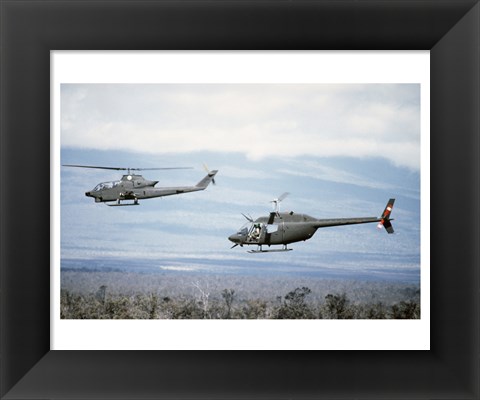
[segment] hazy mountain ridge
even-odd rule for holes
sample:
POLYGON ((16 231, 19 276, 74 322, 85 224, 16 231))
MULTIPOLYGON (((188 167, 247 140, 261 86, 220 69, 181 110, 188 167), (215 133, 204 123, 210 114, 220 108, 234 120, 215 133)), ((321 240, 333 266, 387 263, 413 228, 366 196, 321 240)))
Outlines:
POLYGON ((378 281, 420 284, 420 279, 418 266, 415 262, 415 257, 404 257, 404 267, 400 268, 394 263, 388 267, 388 262, 379 258, 370 264, 368 268, 355 262, 356 257, 352 256, 341 267, 337 267, 333 262, 335 255, 326 254, 323 260, 319 261, 314 259, 307 261, 301 257, 297 265, 295 257, 285 260, 263 258, 263 254, 228 259, 220 258, 185 257, 184 259, 175 258, 147 259, 136 258, 128 259, 122 258, 84 259, 61 259, 61 273, 72 271, 97 272, 124 272, 140 274, 192 274, 236 276, 255 277, 283 278, 294 277, 300 279, 305 278, 343 280, 378 281), (329 259, 333 260, 330 267, 329 259))

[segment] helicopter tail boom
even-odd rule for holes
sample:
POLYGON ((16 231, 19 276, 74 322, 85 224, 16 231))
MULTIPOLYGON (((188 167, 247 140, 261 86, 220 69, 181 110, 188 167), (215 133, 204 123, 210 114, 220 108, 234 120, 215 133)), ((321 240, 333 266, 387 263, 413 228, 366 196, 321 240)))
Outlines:
POLYGON ((350 218, 328 219, 319 219, 313 222, 312 224, 316 229, 320 228, 336 226, 352 225, 357 224, 374 223, 378 223, 377 226, 380 230, 383 226, 389 235, 395 232, 391 223, 392 219, 390 218, 394 203, 396 199, 390 199, 387 204, 381 216, 379 217, 370 217, 350 218))

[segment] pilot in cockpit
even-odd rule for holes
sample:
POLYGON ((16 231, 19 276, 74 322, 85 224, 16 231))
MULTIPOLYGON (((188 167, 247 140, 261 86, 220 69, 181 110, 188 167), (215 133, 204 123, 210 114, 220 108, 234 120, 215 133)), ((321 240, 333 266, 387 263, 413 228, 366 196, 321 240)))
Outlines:
POLYGON ((261 230, 261 226, 258 222, 257 224, 254 224, 251 234, 251 238, 254 240, 258 240, 260 236, 261 230))

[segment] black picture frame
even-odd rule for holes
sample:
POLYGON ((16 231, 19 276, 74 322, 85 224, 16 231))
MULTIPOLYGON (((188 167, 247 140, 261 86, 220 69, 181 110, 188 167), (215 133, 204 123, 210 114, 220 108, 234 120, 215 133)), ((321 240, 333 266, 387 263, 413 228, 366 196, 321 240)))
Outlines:
POLYGON ((337 398, 374 399, 401 398, 480 399, 479 342, 479 205, 480 7, 478 0, 414 1, 405 0, 285 1, 131 1, 127 0, 83 1, 24 1, 0 0, 1 24, 1 137, 0 258, 1 266, 1 399, 158 398, 268 398, 285 399, 337 398), (50 351, 50 50, 174 50, 430 50, 431 62, 431 351, 55 351, 50 351))

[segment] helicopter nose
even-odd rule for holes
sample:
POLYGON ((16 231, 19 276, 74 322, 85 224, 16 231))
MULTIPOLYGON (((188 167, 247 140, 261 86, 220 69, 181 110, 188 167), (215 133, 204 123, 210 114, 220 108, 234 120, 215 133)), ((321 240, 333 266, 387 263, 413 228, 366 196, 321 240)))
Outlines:
POLYGON ((229 236, 228 239, 229 240, 234 243, 239 243, 240 240, 239 239, 237 234, 233 234, 229 236))
POLYGON ((92 197, 91 192, 87 192, 84 194, 88 197, 92 197))

